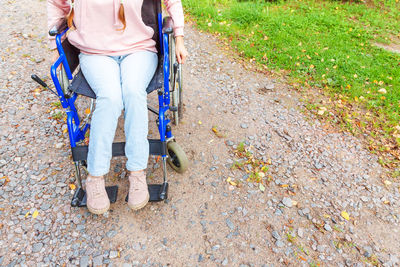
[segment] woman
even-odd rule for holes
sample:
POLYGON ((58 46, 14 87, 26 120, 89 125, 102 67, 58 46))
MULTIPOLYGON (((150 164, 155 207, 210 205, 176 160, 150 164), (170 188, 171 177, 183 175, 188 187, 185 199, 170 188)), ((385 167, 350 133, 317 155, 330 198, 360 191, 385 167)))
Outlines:
MULTIPOLYGON (((153 38, 153 29, 145 25, 141 17, 141 11, 144 0, 70 0, 48 0, 47 5, 49 29, 58 24, 67 17, 68 25, 71 29, 67 35, 70 43, 80 49, 80 66, 83 73, 96 95, 96 107, 92 116, 88 157, 87 161, 89 174, 86 181, 87 205, 90 212, 100 215, 109 209, 110 203, 105 188, 104 175, 109 171, 112 154, 112 144, 120 114, 124 109, 125 123, 124 127, 126 138, 125 153, 127 157, 126 167, 129 172, 129 195, 128 204, 131 209, 136 210, 143 208, 147 204, 149 197, 145 171, 149 157, 147 96, 146 89, 154 74, 157 64, 157 52, 153 38)), ((174 22, 174 33, 176 40, 176 54, 178 62, 183 63, 188 54, 183 43, 184 16, 180 0, 164 0, 165 5, 174 22)), ((56 48, 54 39, 50 39, 50 49, 56 48)), ((56 50, 53 57, 58 58, 56 50)))

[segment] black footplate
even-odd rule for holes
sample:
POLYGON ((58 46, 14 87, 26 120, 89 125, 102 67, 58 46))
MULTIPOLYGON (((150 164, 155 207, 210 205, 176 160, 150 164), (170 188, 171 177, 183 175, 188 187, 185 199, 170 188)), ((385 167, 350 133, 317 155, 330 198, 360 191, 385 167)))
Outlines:
MULTIPOLYGON (((85 207, 87 202, 86 192, 82 188, 78 188, 75 192, 72 199, 71 204, 72 207, 85 207)), ((118 186, 107 186, 106 189, 109 199, 110 199, 110 203, 115 203, 117 199, 118 190, 118 186)))
MULTIPOLYGON (((159 202, 167 199, 168 197, 168 183, 165 183, 161 184, 149 184, 148 187, 149 192, 150 196, 149 202, 159 202)), ((126 203, 128 200, 129 194, 128 194, 125 199, 126 203)))

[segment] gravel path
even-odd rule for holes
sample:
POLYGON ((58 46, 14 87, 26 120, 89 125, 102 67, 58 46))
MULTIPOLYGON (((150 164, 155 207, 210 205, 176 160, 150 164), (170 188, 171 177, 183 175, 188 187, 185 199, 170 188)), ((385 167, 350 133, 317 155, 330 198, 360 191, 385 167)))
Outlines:
MULTIPOLYGON (((70 208, 71 191, 69 185, 73 180, 74 172, 62 115, 53 103, 57 100, 50 93, 40 90, 29 78, 33 72, 43 76, 48 75, 49 60, 46 48, 45 1, 1 1, 0 32, 1 55, 0 96, 0 266, 145 266, 306 266, 318 263, 322 266, 365 266, 374 264, 397 267, 400 263, 400 204, 399 183, 388 183, 376 157, 362 148, 361 142, 349 135, 329 130, 315 119, 306 118, 301 112, 302 106, 297 95, 283 84, 262 75, 250 72, 230 59, 230 52, 217 47, 215 39, 188 26, 186 40, 191 57, 184 70, 185 93, 185 122, 172 130, 189 156, 191 163, 189 171, 183 175, 175 173, 170 168, 170 197, 166 203, 150 204, 140 211, 132 213, 123 200, 127 191, 123 159, 114 159, 107 183, 120 185, 118 201, 105 216, 90 215, 86 209, 70 208), (256 184, 247 182, 248 173, 230 168, 236 159, 234 151, 242 140, 256 157, 271 163, 268 173, 272 179, 263 193, 256 184), (226 181, 228 177, 242 183, 239 188, 226 181), (220 139, 211 129, 214 125, 222 135, 220 139)), ((151 157, 149 167, 149 182, 160 176, 159 164, 151 157)), ((156 133, 152 117, 152 133, 156 133)))

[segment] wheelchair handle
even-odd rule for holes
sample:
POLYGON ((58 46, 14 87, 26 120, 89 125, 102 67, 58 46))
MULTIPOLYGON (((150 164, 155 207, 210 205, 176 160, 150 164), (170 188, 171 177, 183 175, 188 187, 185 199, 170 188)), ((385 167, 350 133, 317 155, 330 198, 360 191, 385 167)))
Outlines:
POLYGON ((43 87, 49 90, 55 95, 58 97, 58 94, 48 87, 48 85, 41 79, 35 74, 32 74, 31 77, 33 80, 43 87))
POLYGON ((41 79, 35 74, 32 74, 31 77, 32 79, 42 86, 46 88, 49 86, 41 79))

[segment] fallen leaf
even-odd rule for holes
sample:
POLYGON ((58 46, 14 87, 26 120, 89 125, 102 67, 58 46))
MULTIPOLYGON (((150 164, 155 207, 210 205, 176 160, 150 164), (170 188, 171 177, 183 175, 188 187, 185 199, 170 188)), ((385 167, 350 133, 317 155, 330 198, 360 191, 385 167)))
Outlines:
POLYGON ((203 123, 199 120, 198 123, 200 125, 203 123))
POLYGON ((264 192, 265 190, 265 186, 264 185, 260 183, 259 186, 260 191, 264 192))
POLYGON ((387 92, 388 91, 384 88, 382 88, 377 91, 382 94, 386 94, 387 92))
POLYGON ((27 218, 29 216, 30 212, 29 210, 25 215, 24 217, 27 218))
POLYGON ((385 180, 384 183, 386 186, 389 186, 393 183, 391 181, 387 180, 385 180))
POLYGON ((90 110, 91 112, 90 108, 86 108, 88 109, 85 109, 85 114, 88 114, 86 115, 90 114, 90 110))
POLYGON ((38 215, 39 214, 37 210, 36 209, 32 215, 32 219, 33 217, 35 219, 38 215))
POLYGON ((219 132, 216 126, 214 126, 213 125, 212 130, 217 137, 219 138, 223 138, 225 136, 219 132))
POLYGON ((341 214, 342 217, 347 220, 350 220, 349 214, 345 211, 342 211, 341 214))
POLYGON ((69 183, 69 187, 71 190, 75 190, 76 189, 76 185, 72 183, 70 185, 69 183))
POLYGON ((232 180, 229 176, 226 180, 227 182, 234 186, 238 185, 237 184, 236 182, 232 181, 232 180))

